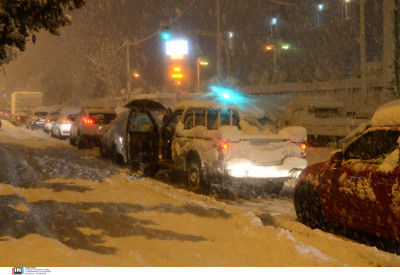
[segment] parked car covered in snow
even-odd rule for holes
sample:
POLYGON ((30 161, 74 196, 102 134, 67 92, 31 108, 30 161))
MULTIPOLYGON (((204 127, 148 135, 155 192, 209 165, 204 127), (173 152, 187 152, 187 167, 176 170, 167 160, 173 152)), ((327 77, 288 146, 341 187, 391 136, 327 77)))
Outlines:
POLYGON ((298 174, 306 167, 305 150, 306 131, 303 127, 295 126, 274 131, 270 126, 259 124, 257 119, 250 119, 249 114, 245 114, 237 105, 226 105, 217 101, 185 101, 177 104, 175 108, 179 110, 183 110, 175 129, 171 146, 170 161, 176 171, 187 175, 187 181, 191 190, 205 192, 209 192, 211 184, 221 188, 226 188, 240 192, 247 188, 277 194, 281 191, 285 180, 292 178, 297 178, 298 174))
POLYGON ((344 109, 343 103, 330 97, 299 97, 286 103, 286 109, 282 117, 282 125, 290 126, 293 125, 300 125, 306 128, 307 132, 307 143, 314 146, 319 146, 332 145, 336 147, 340 139, 344 137, 350 132, 361 124, 367 122, 369 119, 348 116, 344 109))
POLYGON ((297 216, 299 221, 313 228, 327 228, 328 224, 333 224, 355 229, 386 238, 400 240, 400 166, 399 162, 400 156, 399 144, 400 140, 400 105, 390 105, 376 111, 370 122, 370 126, 365 128, 363 132, 357 135, 341 149, 333 151, 330 157, 327 161, 314 164, 306 168, 300 175, 296 183, 294 194, 294 204, 297 216))
POLYGON ((64 107, 59 113, 57 118, 52 125, 51 131, 51 135, 52 137, 56 137, 60 139, 67 138, 70 136, 71 120, 72 117, 80 112, 81 108, 79 107, 64 107))
POLYGON ((111 106, 105 102, 104 102, 90 104, 83 104, 81 111, 77 115, 72 118, 72 123, 70 131, 70 144, 75 145, 80 149, 86 146, 99 145, 100 140, 103 135, 107 130, 109 125, 116 117, 115 107, 111 106))

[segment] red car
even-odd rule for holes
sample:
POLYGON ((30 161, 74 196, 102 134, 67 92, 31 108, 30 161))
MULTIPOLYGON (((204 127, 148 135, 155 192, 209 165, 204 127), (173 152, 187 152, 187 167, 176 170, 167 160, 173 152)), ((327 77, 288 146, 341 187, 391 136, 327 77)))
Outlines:
POLYGON ((313 228, 325 228, 328 224, 338 225, 373 234, 377 236, 399 241, 400 237, 400 169, 399 158, 400 126, 382 126, 378 123, 374 123, 373 117, 373 125, 358 136, 343 149, 334 151, 329 160, 312 165, 303 170, 296 183, 294 194, 294 206, 299 221, 313 228))

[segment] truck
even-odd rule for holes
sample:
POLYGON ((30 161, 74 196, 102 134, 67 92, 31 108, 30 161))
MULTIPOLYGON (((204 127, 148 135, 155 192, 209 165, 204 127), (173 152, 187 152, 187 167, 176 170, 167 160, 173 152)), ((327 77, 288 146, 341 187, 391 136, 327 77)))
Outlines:
POLYGON ((35 108, 42 105, 43 97, 43 92, 30 92, 25 91, 21 92, 15 92, 11 94, 11 117, 10 119, 13 125, 20 125, 24 123, 27 117, 27 114, 35 108))

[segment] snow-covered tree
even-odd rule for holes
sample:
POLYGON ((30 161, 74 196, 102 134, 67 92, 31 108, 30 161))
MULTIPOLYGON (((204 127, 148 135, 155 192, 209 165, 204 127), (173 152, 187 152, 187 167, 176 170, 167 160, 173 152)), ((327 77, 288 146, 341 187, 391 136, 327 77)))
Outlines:
POLYGON ((48 30, 51 34, 57 35, 59 28, 71 23, 71 17, 65 11, 71 11, 74 9, 84 7, 86 0, 53 0, 49 1, 45 0, 0 0, 0 65, 8 63, 15 53, 14 49, 16 48, 21 51, 25 51, 25 46, 27 42, 27 38, 31 36, 34 43, 36 39, 35 33, 42 29, 48 30))

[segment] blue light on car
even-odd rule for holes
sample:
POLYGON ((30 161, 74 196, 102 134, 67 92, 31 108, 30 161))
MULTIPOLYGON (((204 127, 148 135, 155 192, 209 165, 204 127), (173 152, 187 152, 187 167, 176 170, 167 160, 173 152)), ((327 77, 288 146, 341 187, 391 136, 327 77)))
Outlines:
POLYGON ((224 104, 225 105, 235 105, 239 107, 240 109, 244 110, 246 109, 247 111, 252 110, 258 112, 262 112, 255 105, 256 100, 248 97, 241 93, 237 90, 225 87, 215 86, 210 86, 210 91, 212 91, 208 94, 204 96, 207 97, 215 98, 215 100, 220 102, 224 104))

